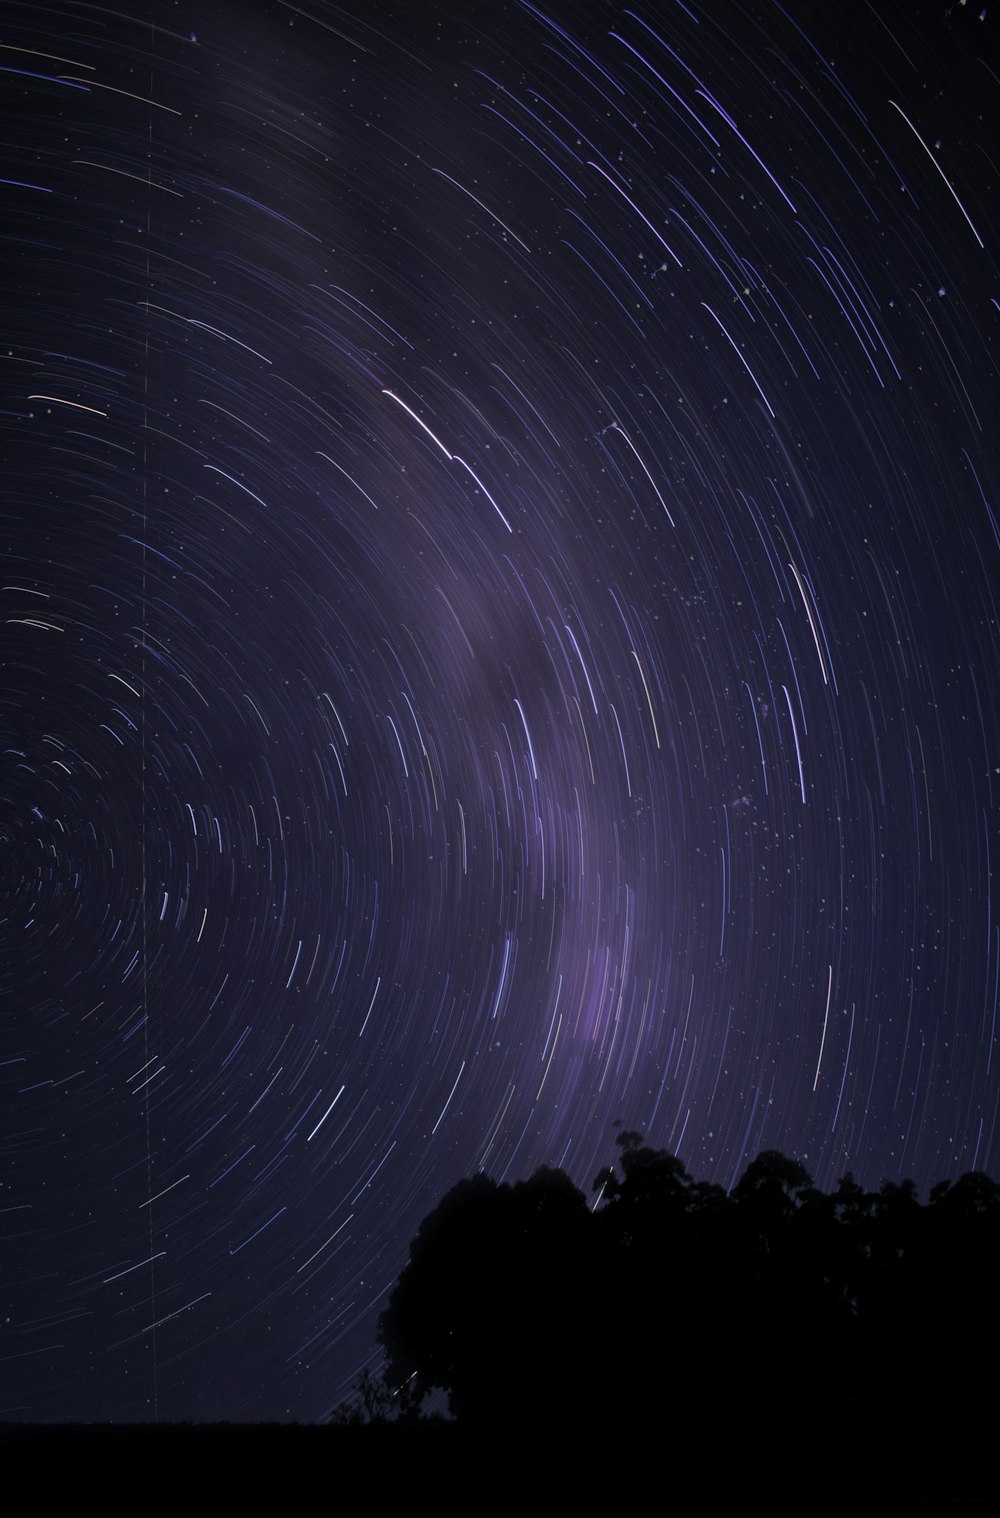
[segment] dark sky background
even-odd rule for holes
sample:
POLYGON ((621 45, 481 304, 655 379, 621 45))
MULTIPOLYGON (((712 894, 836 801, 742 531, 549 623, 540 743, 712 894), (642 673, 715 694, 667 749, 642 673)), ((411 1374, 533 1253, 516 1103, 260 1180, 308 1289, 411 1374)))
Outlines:
POLYGON ((793 1153, 827 1187, 842 1173, 932 1181, 998 1165, 1000 927, 989 887, 998 838, 997 167, 1000 79, 994 16, 973 4, 373 4, 59 4, 2 8, 2 856, 0 1419, 315 1419, 338 1403, 373 1350, 375 1322, 420 1219, 455 1180, 480 1168, 511 1180, 556 1163, 585 1187, 613 1154, 615 1118, 680 1154, 695 1174, 729 1184, 762 1146, 793 1153))

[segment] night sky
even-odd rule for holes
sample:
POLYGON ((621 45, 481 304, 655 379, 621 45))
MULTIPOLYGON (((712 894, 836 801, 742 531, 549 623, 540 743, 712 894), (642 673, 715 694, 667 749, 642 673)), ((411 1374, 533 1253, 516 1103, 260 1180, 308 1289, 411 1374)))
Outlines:
POLYGON ((570 3, 55 4, 2 8, 2 862, 0 1419, 319 1419, 375 1353, 375 1325, 419 1221, 460 1176, 520 1177, 559 1164, 584 1188, 613 1156, 616 1118, 727 1186, 761 1147, 790 1152, 826 1187, 849 1168, 868 1184, 1000 1170, 999 923, 990 892, 1000 779, 997 164, 1000 76, 994 17, 974 4, 570 3))

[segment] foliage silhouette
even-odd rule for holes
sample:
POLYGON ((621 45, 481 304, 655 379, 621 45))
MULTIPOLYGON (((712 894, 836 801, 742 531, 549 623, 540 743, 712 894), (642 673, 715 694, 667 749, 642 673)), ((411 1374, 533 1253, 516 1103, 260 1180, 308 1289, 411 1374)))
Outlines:
POLYGON ((352 1395, 335 1409, 328 1421, 332 1426, 357 1428, 363 1426, 410 1422, 416 1420, 417 1412, 408 1385, 392 1386, 383 1375, 373 1375, 366 1367, 361 1372, 353 1388, 352 1395))
POLYGON ((880 1417, 916 1427, 947 1386, 956 1409, 973 1347, 995 1351, 1000 1338, 995 1286, 1000 1257, 1000 1186, 979 1172, 939 1183, 923 1206, 912 1182, 887 1182, 868 1193, 848 1173, 829 1195, 816 1188, 803 1165, 772 1149, 753 1160, 732 1191, 693 1179, 680 1160, 628 1130, 618 1135, 619 1164, 597 1175, 593 1208, 564 1172, 546 1169, 513 1186, 477 1176, 454 1187, 422 1224, 379 1325, 389 1387, 407 1386, 412 1407, 419 1408, 434 1388, 446 1393, 451 1414, 467 1428, 602 1434, 627 1409, 632 1433, 670 1426, 677 1435, 704 1417, 733 1428, 780 1417, 800 1429, 862 1405, 880 1409, 880 1417))

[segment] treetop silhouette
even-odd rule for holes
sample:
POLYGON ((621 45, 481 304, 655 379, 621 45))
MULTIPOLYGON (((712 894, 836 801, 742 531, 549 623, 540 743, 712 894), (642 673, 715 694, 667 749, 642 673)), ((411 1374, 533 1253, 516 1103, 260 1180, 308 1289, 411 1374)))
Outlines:
POLYGON ((828 1195, 815 1187, 805 1166, 773 1149, 756 1156, 731 1191, 693 1179, 678 1157, 647 1145, 642 1134, 626 1129, 618 1135, 619 1163, 596 1176, 593 1208, 565 1172, 543 1168, 526 1181, 500 1184, 482 1175, 458 1183, 423 1221, 379 1325, 389 1386, 405 1385, 416 1407, 436 1388, 446 1393, 451 1414, 470 1427, 599 1429, 626 1397, 637 1421, 690 1417, 697 1406, 719 1409, 844 1406, 863 1393, 909 1405, 945 1378, 956 1379, 970 1336, 997 1338, 996 1274, 1000 1261, 1000 1185, 978 1172, 936 1185, 923 1206, 911 1181, 886 1183, 869 1193, 848 1173, 828 1195))

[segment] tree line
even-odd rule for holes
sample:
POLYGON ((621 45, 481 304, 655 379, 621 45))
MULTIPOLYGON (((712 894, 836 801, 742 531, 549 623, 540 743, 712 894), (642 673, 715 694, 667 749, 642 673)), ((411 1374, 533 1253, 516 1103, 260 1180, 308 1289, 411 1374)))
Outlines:
POLYGON ((731 1191, 691 1177, 679 1159, 628 1131, 618 1134, 619 1162, 596 1177, 592 1204, 564 1172, 546 1168, 513 1185, 478 1175, 457 1184, 422 1222, 378 1327, 385 1372, 363 1380, 338 1422, 415 1418, 443 1392, 450 1414, 468 1429, 600 1432, 625 1420, 634 1429, 780 1424, 801 1429, 838 1411, 850 1423, 874 1419, 904 1426, 935 1408, 974 1407, 977 1360, 991 1384, 999 1336, 997 1274, 1000 1263, 1000 1185, 979 1171, 934 1186, 925 1205, 910 1180, 867 1191, 848 1173, 829 1194, 816 1187, 803 1165, 774 1150, 758 1155, 731 1191))

